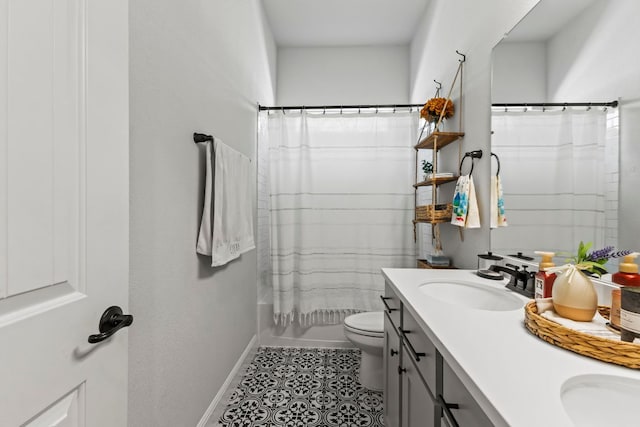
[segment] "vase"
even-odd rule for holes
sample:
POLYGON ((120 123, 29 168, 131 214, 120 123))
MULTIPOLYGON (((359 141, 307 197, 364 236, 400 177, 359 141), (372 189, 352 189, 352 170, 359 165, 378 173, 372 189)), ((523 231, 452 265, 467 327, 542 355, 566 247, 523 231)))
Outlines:
POLYGON ((592 320, 597 310, 597 295, 592 281, 581 271, 572 264, 561 274, 559 274, 554 282, 552 290, 552 297, 554 309, 557 314, 568 319, 587 322, 592 320))
POLYGON ((431 133, 436 130, 441 131, 443 131, 444 127, 445 119, 442 120, 438 129, 436 129, 437 123, 438 125, 439 116, 435 115, 429 115, 427 119, 429 129, 429 133, 431 133))

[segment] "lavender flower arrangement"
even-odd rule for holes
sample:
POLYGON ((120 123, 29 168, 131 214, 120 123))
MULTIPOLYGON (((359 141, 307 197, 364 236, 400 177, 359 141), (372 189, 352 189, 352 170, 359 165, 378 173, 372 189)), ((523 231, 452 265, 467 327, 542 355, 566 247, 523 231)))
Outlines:
POLYGON ((573 262, 578 269, 600 276, 608 271, 604 268, 604 264, 611 259, 625 256, 633 252, 632 251, 624 250, 615 252, 614 246, 608 246, 601 249, 588 252, 592 245, 592 242, 585 244, 581 241, 579 245, 577 255, 576 255, 566 261, 569 262, 573 262))

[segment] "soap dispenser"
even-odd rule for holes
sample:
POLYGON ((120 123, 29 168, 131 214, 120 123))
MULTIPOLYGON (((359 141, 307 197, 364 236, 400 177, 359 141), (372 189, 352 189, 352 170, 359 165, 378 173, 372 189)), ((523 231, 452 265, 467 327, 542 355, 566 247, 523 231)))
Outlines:
POLYGON ((553 284, 556 278, 556 274, 547 272, 546 269, 550 268, 555 266, 552 259, 556 254, 553 252, 535 251, 535 255, 540 255, 542 259, 539 264, 539 271, 536 273, 534 282, 535 286, 534 298, 548 298, 552 296, 552 290, 553 284))
MULTIPOLYGON (((640 276, 638 266, 634 261, 635 259, 640 253, 634 252, 623 257, 622 261, 619 265, 619 272, 612 274, 612 281, 617 284, 623 286, 640 286, 640 276)), ((621 289, 613 289, 611 296, 611 303, 610 322, 613 327, 617 329, 620 327, 621 289)))
POLYGON ((634 261, 635 259, 640 253, 634 252, 625 256, 624 256, 622 261, 619 265, 619 272, 613 274, 612 277, 613 282, 623 286, 640 286, 640 277, 638 265, 634 261))

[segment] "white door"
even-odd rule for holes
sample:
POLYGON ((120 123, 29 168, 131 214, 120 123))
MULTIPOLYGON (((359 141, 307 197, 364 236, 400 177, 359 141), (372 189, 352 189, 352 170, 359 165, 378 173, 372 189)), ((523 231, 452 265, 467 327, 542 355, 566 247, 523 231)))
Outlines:
POLYGON ((117 304, 128 314, 128 9, 127 0, 0 0, 0 427, 29 426, 127 426, 127 328, 98 344, 88 344, 88 335, 98 333, 98 321, 107 307, 117 304))

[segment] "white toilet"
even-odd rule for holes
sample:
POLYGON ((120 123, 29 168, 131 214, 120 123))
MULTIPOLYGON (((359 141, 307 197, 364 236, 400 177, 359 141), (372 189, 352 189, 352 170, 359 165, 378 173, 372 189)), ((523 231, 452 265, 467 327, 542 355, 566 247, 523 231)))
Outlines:
POLYGON ((359 374, 360 383, 368 389, 379 391, 383 390, 383 357, 384 335, 384 311, 378 311, 376 312, 366 312, 354 314, 345 318, 344 323, 344 328, 345 336, 357 347, 361 350, 361 360, 359 374))

